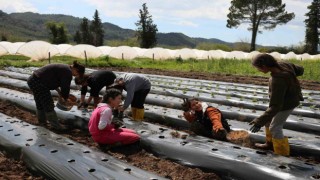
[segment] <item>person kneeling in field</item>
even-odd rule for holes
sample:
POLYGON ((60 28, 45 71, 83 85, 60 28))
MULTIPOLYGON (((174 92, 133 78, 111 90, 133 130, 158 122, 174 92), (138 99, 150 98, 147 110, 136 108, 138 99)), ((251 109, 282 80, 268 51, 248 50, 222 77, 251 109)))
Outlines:
POLYGON ((184 116, 186 120, 190 123, 191 123, 191 131, 192 131, 196 134, 220 140, 226 140, 226 136, 229 131, 230 133, 230 129, 229 125, 225 119, 223 118, 221 113, 219 109, 213 107, 203 102, 202 102, 195 98, 191 98, 189 99, 184 99, 184 103, 182 105, 184 112, 184 116))
POLYGON ((122 100, 121 98, 122 96, 120 91, 116 89, 108 89, 103 97, 102 102, 98 104, 96 109, 94 110, 92 114, 88 125, 89 129, 92 139, 100 145, 111 145, 115 146, 131 144, 134 143, 140 139, 139 135, 133 130, 124 128, 120 128, 120 126, 117 122, 113 122, 112 117, 112 110, 119 107, 122 100))

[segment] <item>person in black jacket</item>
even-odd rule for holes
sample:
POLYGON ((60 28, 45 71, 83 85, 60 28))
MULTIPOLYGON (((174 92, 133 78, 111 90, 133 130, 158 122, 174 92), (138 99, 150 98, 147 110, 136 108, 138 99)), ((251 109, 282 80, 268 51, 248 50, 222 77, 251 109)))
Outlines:
POLYGON ((99 102, 99 93, 103 87, 106 87, 106 90, 112 83, 113 85, 115 78, 116 80, 116 75, 111 71, 101 70, 97 70, 99 71, 95 71, 90 74, 85 74, 84 76, 75 78, 75 84, 83 86, 81 88, 81 96, 80 103, 78 107, 79 108, 83 106, 83 107, 87 107, 89 103, 90 103, 93 98, 94 102, 94 107, 96 107, 99 102), (86 103, 85 101, 85 96, 88 90, 88 85, 90 88, 90 96, 87 101, 86 103))
POLYGON ((57 90, 62 101, 66 102, 69 97, 70 87, 71 81, 73 76, 77 77, 83 75, 85 70, 84 66, 79 64, 74 60, 73 65, 57 64, 50 64, 38 69, 34 71, 32 75, 28 78, 27 83, 34 95, 37 111, 37 117, 40 125, 46 125, 46 121, 48 120, 54 129, 58 130, 62 129, 60 124, 59 124, 57 115, 54 109, 54 104, 53 100, 51 96, 50 90, 57 90))

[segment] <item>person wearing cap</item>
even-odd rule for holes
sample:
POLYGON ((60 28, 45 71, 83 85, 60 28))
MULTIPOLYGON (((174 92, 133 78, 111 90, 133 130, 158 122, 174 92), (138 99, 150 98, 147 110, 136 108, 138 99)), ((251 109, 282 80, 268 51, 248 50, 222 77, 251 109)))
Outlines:
POLYGON ((34 71, 32 75, 27 80, 28 85, 33 93, 36 105, 37 111, 36 110, 38 120, 40 125, 46 125, 46 121, 48 120, 54 129, 58 130, 62 129, 60 124, 59 124, 57 115, 54 109, 54 103, 51 95, 50 90, 57 90, 59 95, 59 99, 64 103, 68 101, 70 90, 70 86, 73 76, 77 77, 83 75, 85 71, 85 67, 83 65, 79 64, 74 60, 73 65, 59 64, 50 64, 40 68, 34 71))
POLYGON ((93 98, 94 103, 94 107, 96 107, 99 102, 99 93, 103 87, 106 87, 106 91, 108 87, 109 86, 114 83, 115 78, 116 80, 116 75, 111 71, 102 70, 99 70, 95 71, 90 74, 86 74, 81 77, 76 77, 75 80, 75 84, 80 85, 81 85, 81 96, 80 103, 77 108, 81 108, 82 106, 86 108, 93 98), (87 101, 86 103, 85 101, 85 96, 88 90, 88 87, 90 87, 90 96, 87 101))
POLYGON ((130 103, 131 105, 132 118, 137 121, 142 121, 144 117, 144 106, 145 100, 151 88, 151 84, 149 80, 146 76, 140 74, 130 73, 125 73, 115 79, 115 83, 111 86, 117 86, 124 89, 127 93, 123 106, 119 107, 119 111, 122 112, 129 107, 130 103))

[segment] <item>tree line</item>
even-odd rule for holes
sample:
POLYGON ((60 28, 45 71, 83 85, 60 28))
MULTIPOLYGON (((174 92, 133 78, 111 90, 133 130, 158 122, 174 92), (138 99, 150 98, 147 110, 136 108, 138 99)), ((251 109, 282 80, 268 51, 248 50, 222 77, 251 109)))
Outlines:
MULTIPOLYGON (((252 32, 250 47, 250 51, 256 50, 256 38, 259 33, 262 33, 262 30, 271 30, 275 28, 279 25, 283 25, 294 19, 295 16, 294 12, 290 13, 286 11, 286 4, 281 2, 283 0, 232 0, 227 17, 227 28, 236 28, 243 24, 249 24, 248 30, 252 32)), ((102 46, 104 43, 104 31, 98 11, 96 10, 93 17, 93 21, 90 22, 87 18, 84 17, 75 34, 73 39, 76 44, 90 44, 96 46, 102 46)), ((305 25, 306 26, 304 52, 311 54, 317 54, 319 49, 320 11, 320 0, 314 0, 308 7, 309 12, 305 14, 306 18, 305 25)), ((157 46, 157 31, 158 33, 157 25, 153 23, 152 16, 149 12, 146 3, 144 3, 139 11, 139 19, 135 24, 137 27, 135 37, 141 48, 151 48, 157 46)), ((54 44, 68 43, 67 31, 63 23, 48 22, 47 27, 50 31, 50 42, 54 44)))

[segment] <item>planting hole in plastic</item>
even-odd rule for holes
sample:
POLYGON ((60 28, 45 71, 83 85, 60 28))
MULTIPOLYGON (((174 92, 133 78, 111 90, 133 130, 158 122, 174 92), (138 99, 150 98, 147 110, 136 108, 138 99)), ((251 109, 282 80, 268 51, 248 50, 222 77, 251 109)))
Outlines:
POLYGON ((109 161, 109 160, 105 158, 100 161, 106 162, 109 161))
POLYGON ((8 131, 11 132, 9 131, 13 131, 13 129, 9 129, 8 131))
POLYGON ((125 168, 124 171, 131 172, 131 169, 129 168, 125 168))
POLYGON ((42 133, 41 135, 48 135, 46 133, 42 133))
POLYGON ((58 152, 58 150, 52 150, 49 152, 54 153, 58 152))
POLYGON ((32 130, 36 130, 37 128, 38 127, 34 127, 33 129, 32 127, 32 130))
POLYGON ((316 174, 315 174, 310 177, 313 179, 320 179, 320 173, 316 174))
POLYGON ((277 166, 281 169, 286 169, 287 167, 283 165, 277 166))
POLYGON ((60 137, 58 138, 55 139, 57 140, 61 140, 63 138, 60 137))
POLYGON ((305 162, 306 165, 315 166, 313 164, 305 162))
POLYGON ((89 173, 94 172, 95 172, 95 169, 89 169, 88 172, 91 172, 89 173))
POLYGON ((71 159, 67 161, 70 162, 68 163, 75 162, 75 160, 73 159, 71 159))
POLYGON ((183 146, 189 142, 184 141, 183 142, 179 143, 183 146))
POLYGON ((39 147, 41 147, 45 146, 45 144, 40 144, 39 147))
POLYGON ((141 131, 139 132, 142 133, 147 132, 143 130, 141 131))
POLYGON ((208 140, 207 142, 211 143, 215 142, 213 140, 208 140))
POLYGON ((83 153, 90 153, 90 151, 86 150, 88 151, 84 151, 83 153))
POLYGON ((13 136, 20 136, 20 134, 16 134, 13 136))
POLYGON ((235 146, 232 147, 235 149, 241 149, 241 147, 235 146))
POLYGON ((256 151, 257 154, 266 155, 267 155, 267 153, 263 151, 256 151))
POLYGON ((75 145, 73 143, 69 143, 66 145, 75 145))
POLYGON ((25 141, 33 141, 33 139, 28 139, 25 141))
POLYGON ((164 136, 159 136, 160 139, 164 139, 166 137, 164 136))
POLYGON ((210 149, 213 151, 218 151, 218 149, 214 148, 210 149))

